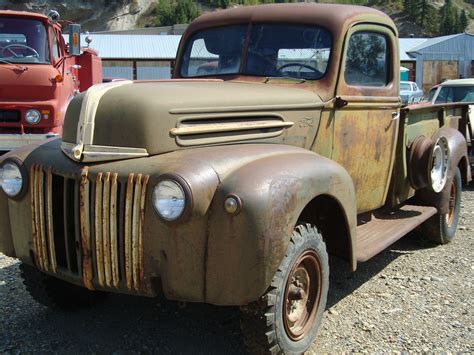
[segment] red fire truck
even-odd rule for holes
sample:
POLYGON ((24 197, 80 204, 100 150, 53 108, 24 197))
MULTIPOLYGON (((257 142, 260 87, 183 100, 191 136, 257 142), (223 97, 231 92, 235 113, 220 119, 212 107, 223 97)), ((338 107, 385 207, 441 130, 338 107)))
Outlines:
POLYGON ((62 134, 62 126, 65 112, 68 104, 75 94, 86 89, 92 85, 102 81, 102 68, 100 59, 94 50, 80 47, 80 25, 69 24, 70 43, 67 45, 62 35, 62 28, 65 22, 59 20, 59 14, 53 10, 46 16, 41 14, 6 10, 0 12, 0 153, 14 149, 24 145, 62 134))

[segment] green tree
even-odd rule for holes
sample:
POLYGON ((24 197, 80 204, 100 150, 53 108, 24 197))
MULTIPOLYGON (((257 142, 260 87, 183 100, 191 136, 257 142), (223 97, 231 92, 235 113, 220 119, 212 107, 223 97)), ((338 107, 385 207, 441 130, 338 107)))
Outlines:
POLYGON ((441 14, 440 17, 440 34, 445 35, 456 33, 456 20, 457 16, 456 11, 452 3, 452 0, 446 0, 445 4, 440 10, 441 14))
POLYGON ((166 26, 173 25, 174 17, 174 7, 171 1, 172 0, 160 0, 155 9, 156 18, 155 23, 158 26, 166 26))
POLYGON ((464 9, 460 12, 459 17, 459 32, 464 32, 467 28, 469 24, 469 20, 466 12, 464 9))

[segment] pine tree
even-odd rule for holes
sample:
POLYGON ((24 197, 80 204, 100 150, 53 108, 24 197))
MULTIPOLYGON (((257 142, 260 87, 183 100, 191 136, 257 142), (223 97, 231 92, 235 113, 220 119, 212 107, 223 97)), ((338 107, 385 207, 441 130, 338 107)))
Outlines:
POLYGON ((469 24, 469 20, 466 12, 464 9, 460 12, 459 19, 459 26, 460 24, 459 32, 464 32, 468 26, 469 24))
POLYGON ((457 16, 456 15, 456 11, 452 3, 452 0, 446 0, 445 4, 441 9, 441 14, 440 33, 443 35, 447 35, 451 34, 456 33, 456 28, 455 24, 457 16))

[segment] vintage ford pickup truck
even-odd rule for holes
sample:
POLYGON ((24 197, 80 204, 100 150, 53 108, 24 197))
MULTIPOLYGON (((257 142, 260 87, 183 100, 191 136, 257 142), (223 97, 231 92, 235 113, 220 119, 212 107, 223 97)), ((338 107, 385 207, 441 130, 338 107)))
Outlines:
POLYGON ((1 157, 0 251, 21 260, 22 276, 29 292, 38 301, 51 307, 70 308, 90 303, 105 291, 154 297, 160 294, 171 300, 240 306, 242 333, 249 350, 256 353, 302 353, 312 344, 320 325, 328 291, 328 255, 346 259, 352 270, 415 228, 421 228, 428 239, 443 245, 455 236, 460 210, 461 188, 471 177, 466 148, 467 106, 460 104, 402 109, 399 97, 399 53, 396 27, 389 17, 376 10, 364 7, 302 3, 242 7, 204 15, 190 24, 179 47, 173 80, 157 82, 123 81, 95 86, 74 98, 67 109, 63 138, 21 148, 1 157))

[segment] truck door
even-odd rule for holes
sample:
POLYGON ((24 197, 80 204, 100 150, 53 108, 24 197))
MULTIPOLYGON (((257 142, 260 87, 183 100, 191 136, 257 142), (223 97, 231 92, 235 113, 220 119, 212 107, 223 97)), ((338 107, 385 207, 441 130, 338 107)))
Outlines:
POLYGON ((346 36, 336 95, 340 98, 335 104, 332 158, 346 168, 355 183, 358 213, 375 209, 383 205, 387 196, 393 164, 399 118, 399 56, 396 36, 386 27, 375 25, 359 25, 353 27, 346 36))

